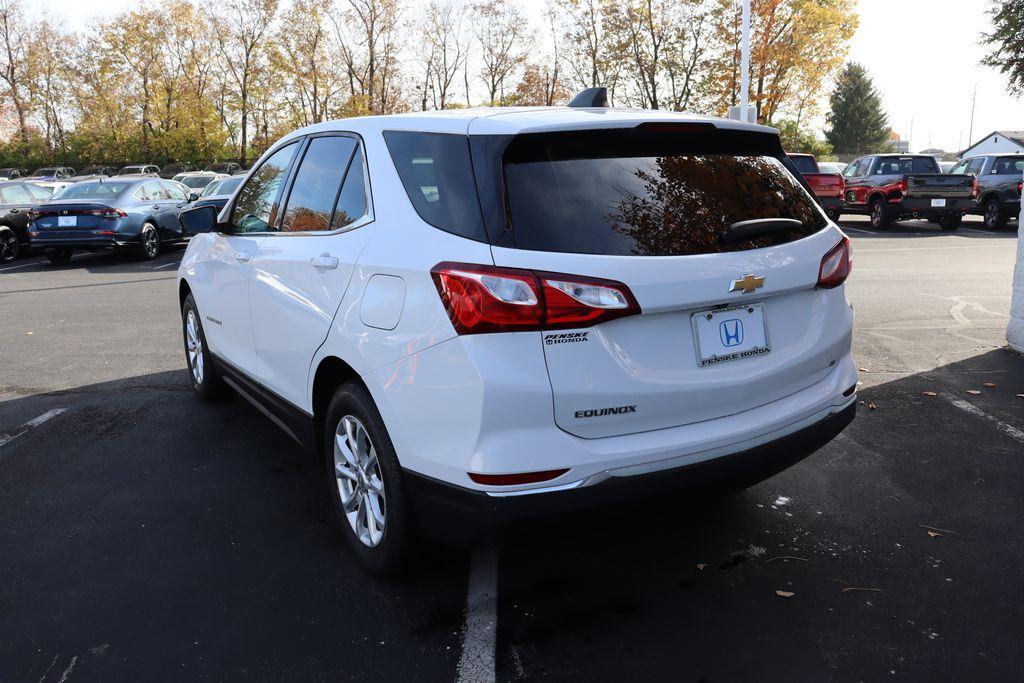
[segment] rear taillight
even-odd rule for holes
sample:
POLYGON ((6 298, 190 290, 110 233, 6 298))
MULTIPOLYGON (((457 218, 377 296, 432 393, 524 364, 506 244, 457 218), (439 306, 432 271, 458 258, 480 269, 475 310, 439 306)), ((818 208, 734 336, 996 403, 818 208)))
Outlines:
POLYGON ((972 193, 973 198, 977 199, 979 196, 979 184, 977 176, 973 176, 972 193))
POLYGON ((456 332, 460 334, 575 328, 591 326, 617 318, 640 313, 641 309, 627 286, 616 281, 503 267, 445 262, 437 265, 430 272, 456 332))
POLYGON ((899 181, 897 185, 897 188, 900 193, 904 195, 908 192, 908 181, 906 177, 905 177, 899 181))
POLYGON ((125 217, 128 215, 122 210, 108 207, 104 209, 91 212, 103 219, 116 219, 125 217))
POLYGON ((1024 189, 1024 181, 1018 181, 1017 186, 1019 196, 1020 195, 1024 189))
POLYGON ((819 276, 817 284, 818 288, 834 288, 843 284, 850 274, 852 267, 852 258, 849 239, 844 236, 839 243, 828 252, 822 259, 819 270, 819 276))
POLYGON ((841 196, 845 193, 846 187, 845 177, 841 176, 840 176, 839 180, 840 192, 840 196, 841 196))

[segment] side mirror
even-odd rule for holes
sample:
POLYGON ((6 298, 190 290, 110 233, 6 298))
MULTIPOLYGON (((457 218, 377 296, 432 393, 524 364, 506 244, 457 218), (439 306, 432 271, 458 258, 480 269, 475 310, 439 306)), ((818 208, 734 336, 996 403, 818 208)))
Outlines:
POLYGON ((199 199, 200 197, 199 193, 191 192, 188 196, 188 200, 189 202, 193 202, 199 199))
POLYGON ((217 221, 218 209, 214 206, 202 206, 187 209, 179 213, 179 222, 184 234, 189 235, 210 232, 219 232, 223 231, 217 221))

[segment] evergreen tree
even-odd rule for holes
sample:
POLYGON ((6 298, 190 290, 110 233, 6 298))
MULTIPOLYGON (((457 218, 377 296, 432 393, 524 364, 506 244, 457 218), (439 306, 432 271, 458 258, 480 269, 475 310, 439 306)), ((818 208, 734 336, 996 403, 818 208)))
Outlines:
POLYGON ((855 63, 848 63, 831 97, 831 111, 827 118, 831 128, 826 131, 826 138, 836 154, 859 154, 874 153, 888 149, 890 132, 880 96, 863 66, 855 63))
POLYGON ((1011 92, 1018 96, 1024 94, 1024 0, 992 0, 990 12, 994 29, 992 33, 982 34, 982 42, 991 47, 991 51, 982 59, 982 64, 996 68, 1008 77, 1011 92))

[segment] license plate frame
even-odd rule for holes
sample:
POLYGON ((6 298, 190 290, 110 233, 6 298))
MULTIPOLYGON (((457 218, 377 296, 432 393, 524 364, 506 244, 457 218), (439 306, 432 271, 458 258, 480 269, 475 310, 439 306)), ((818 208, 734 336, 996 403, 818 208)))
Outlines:
POLYGON ((751 303, 695 312, 691 317, 695 352, 695 364, 701 368, 711 367, 733 361, 767 354, 771 352, 771 347, 764 307, 763 303, 751 303), (734 339, 738 328, 740 338, 737 343, 729 345, 726 343, 734 339), (739 321, 739 325, 726 325, 734 321, 739 321))
POLYGON ((946 198, 932 198, 931 201, 931 208, 946 208, 946 198))
POLYGON ((57 216, 57 227, 77 227, 77 216, 57 216))

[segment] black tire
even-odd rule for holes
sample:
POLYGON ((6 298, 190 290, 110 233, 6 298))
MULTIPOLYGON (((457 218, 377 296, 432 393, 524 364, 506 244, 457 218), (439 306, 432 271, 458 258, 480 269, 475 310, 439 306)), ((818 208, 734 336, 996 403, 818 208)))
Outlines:
POLYGON ((992 230, 1000 230, 1006 227, 1009 218, 998 199, 999 198, 991 197, 985 202, 983 212, 985 227, 992 230))
POLYGON ((0 263, 8 263, 12 262, 18 258, 20 251, 20 247, 17 236, 13 230, 5 227, 0 227, 0 263))
MULTIPOLYGON (((391 576, 401 573, 405 568, 416 537, 416 531, 398 459, 384 423, 368 391, 358 383, 351 382, 342 385, 336 390, 327 412, 324 424, 323 447, 325 470, 332 506, 349 546, 357 560, 367 571, 374 575, 391 576), (339 475, 336 470, 336 433, 340 428, 344 434, 343 418, 354 418, 361 425, 369 439, 376 457, 376 472, 363 478, 363 487, 339 475), (353 527, 360 524, 361 516, 374 509, 373 503, 368 504, 370 487, 383 486, 383 499, 375 494, 376 508, 384 522, 380 538, 372 548, 360 539, 353 527), (366 491, 358 506, 353 504, 349 514, 355 514, 355 522, 350 521, 346 514, 341 491, 343 486, 351 487, 354 493, 349 494, 353 503, 358 499, 358 490, 366 491)), ((344 463, 344 456, 339 447, 337 456, 344 463)), ((373 469, 371 462, 367 470, 373 469)))
POLYGON ((870 218, 872 227, 879 229, 884 229, 889 228, 892 224, 892 218, 883 198, 877 197, 871 203, 871 209, 870 218))
POLYGON ((186 298, 182 308, 182 329, 187 369, 193 390, 201 399, 212 402, 222 397, 226 392, 226 387, 217 370, 216 364, 209 350, 201 320, 194 298, 190 292, 186 298), (194 334, 195 344, 190 338, 190 332, 194 334), (190 322, 194 324, 194 328, 190 331, 190 322))
POLYGON ((827 209, 826 214, 833 222, 838 223, 841 217, 841 212, 837 209, 827 209))
POLYGON ((941 229, 944 231, 956 231, 960 226, 962 222, 962 214, 958 212, 951 212, 942 216, 940 223, 941 229))
POLYGON ((73 250, 68 248, 59 248, 46 252, 46 256, 51 265, 57 266, 66 265, 70 260, 73 254, 73 250))
POLYGON ((156 227, 151 222, 144 223, 140 232, 139 239, 136 249, 137 256, 142 260, 152 260, 156 258, 160 251, 160 246, 159 233, 156 227))

